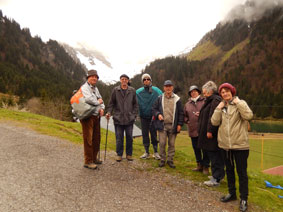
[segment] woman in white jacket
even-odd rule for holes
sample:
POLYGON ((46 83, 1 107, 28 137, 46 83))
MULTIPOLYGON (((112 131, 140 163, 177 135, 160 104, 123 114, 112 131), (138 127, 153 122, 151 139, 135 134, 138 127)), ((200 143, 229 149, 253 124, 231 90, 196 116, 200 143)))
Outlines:
POLYGON ((228 186, 229 194, 221 198, 221 202, 228 202, 232 200, 236 200, 235 172, 234 171, 236 163, 236 168, 239 179, 240 203, 240 211, 247 211, 248 187, 247 162, 249 154, 248 129, 248 121, 252 119, 253 113, 245 101, 240 99, 235 96, 237 90, 232 85, 228 83, 223 83, 219 88, 219 93, 223 100, 219 104, 215 110, 212 116, 211 121, 213 126, 219 126, 218 135, 218 146, 223 149, 224 159, 226 167, 226 171, 228 186))

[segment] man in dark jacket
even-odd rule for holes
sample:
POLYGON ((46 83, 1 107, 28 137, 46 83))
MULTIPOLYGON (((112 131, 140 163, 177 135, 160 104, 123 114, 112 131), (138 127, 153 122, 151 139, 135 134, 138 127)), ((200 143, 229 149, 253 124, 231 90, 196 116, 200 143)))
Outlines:
POLYGON ((120 81, 121 85, 114 88, 111 95, 110 100, 107 111, 106 117, 108 120, 113 113, 113 118, 115 127, 116 145, 117 158, 116 161, 121 162, 124 149, 124 131, 126 134, 126 157, 128 161, 132 161, 133 141, 133 136, 132 138, 133 130, 133 125, 135 121, 138 111, 138 105, 136 95, 136 90, 128 85, 129 81, 129 77, 125 74, 120 76, 120 81))
POLYGON ((218 127, 212 125, 211 118, 213 114, 215 109, 221 101, 221 97, 217 94, 217 87, 215 83, 211 81, 206 82, 202 88, 203 94, 206 98, 204 105, 200 111, 199 120, 199 127, 198 147, 203 149, 203 150, 207 151, 209 158, 211 162, 211 169, 212 175, 209 181, 205 181, 204 184, 208 186, 219 186, 220 180, 224 178, 225 173, 224 172, 224 161, 222 157, 220 149, 218 146, 217 137, 218 127))
POLYGON ((154 124, 159 133, 159 143, 161 160, 158 167, 164 167, 166 160, 166 141, 168 137, 168 152, 167 163, 171 168, 175 168, 173 161, 174 156, 175 152, 175 140, 177 135, 181 130, 183 123, 184 116, 183 112, 183 108, 181 102, 180 97, 173 93, 173 88, 174 90, 173 83, 169 80, 164 81, 164 93, 160 96, 158 98, 154 104, 152 110, 153 110, 153 114, 155 118, 154 124))

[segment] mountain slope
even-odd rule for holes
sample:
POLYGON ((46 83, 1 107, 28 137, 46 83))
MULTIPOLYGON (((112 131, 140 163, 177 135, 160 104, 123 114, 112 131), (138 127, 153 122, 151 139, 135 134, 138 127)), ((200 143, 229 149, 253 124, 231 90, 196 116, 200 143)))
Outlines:
MULTIPOLYGON (((224 82, 229 82, 236 86, 238 95, 249 103, 257 117, 261 117, 272 116, 276 118, 283 118, 283 85, 282 81, 283 77, 283 9, 282 4, 275 4, 275 6, 261 11, 261 15, 250 15, 248 20, 229 17, 229 21, 223 22, 218 24, 215 29, 207 33, 187 56, 187 58, 177 57, 170 57, 155 61, 145 68, 144 72, 151 74, 153 79, 153 83, 161 87, 165 79, 172 79, 176 85, 175 89, 185 102, 187 98, 187 92, 190 85, 195 84, 201 87, 206 81, 211 80, 215 81, 218 85, 224 82)), ((258 10, 260 9, 249 1, 242 7, 248 7, 250 12, 252 7, 258 10)), ((133 85, 140 86, 140 74, 133 79, 133 85)))
POLYGON ((32 37, 28 28, 21 29, 18 23, 4 16, 0 10, 0 92, 13 94, 25 99, 28 99, 32 97, 50 98, 61 97, 68 99, 75 88, 78 88, 85 78, 85 70, 79 62, 75 62, 57 42, 58 41, 50 40, 45 44, 39 37, 32 37))

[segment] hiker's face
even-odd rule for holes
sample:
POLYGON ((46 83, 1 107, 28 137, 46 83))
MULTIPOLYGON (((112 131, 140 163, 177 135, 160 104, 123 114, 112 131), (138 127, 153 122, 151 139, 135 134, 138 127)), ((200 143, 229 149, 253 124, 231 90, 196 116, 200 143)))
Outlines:
POLYGON ((203 89, 202 92, 204 97, 208 97, 212 95, 213 93, 213 92, 211 89, 209 92, 205 89, 203 89))
POLYGON ((123 77, 120 79, 121 85, 123 88, 128 87, 128 85, 129 79, 125 77, 123 77))
POLYGON ((230 89, 226 88, 222 88, 220 92, 220 94, 223 99, 223 100, 228 102, 228 101, 232 100, 233 97, 230 89))
POLYGON ((143 80, 143 84, 146 86, 149 86, 151 82, 152 81, 148 78, 144 78, 143 80))
POLYGON ((197 98, 195 97, 199 96, 199 92, 197 90, 193 90, 193 92, 192 90, 190 94, 192 98, 197 98))
POLYGON ((94 76, 89 76, 87 80, 89 84, 93 85, 93 87, 96 83, 98 79, 96 75, 92 75, 94 76))
POLYGON ((174 87, 171 85, 167 85, 165 86, 164 87, 164 91, 167 96, 173 95, 172 94, 174 87))

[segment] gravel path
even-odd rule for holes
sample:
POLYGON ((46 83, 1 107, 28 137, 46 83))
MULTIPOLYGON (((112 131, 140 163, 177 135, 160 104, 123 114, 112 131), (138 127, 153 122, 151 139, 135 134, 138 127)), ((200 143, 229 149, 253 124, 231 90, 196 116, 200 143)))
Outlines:
POLYGON ((137 159, 130 163, 124 160, 120 163, 114 161, 114 152, 108 153, 106 162, 96 170, 83 169, 83 146, 52 137, 39 134, 27 129, 1 123, 0 124, 0 211, 65 211, 133 211, 197 211, 223 212, 238 211, 238 201, 226 204, 218 202, 221 194, 210 190, 196 183, 166 173, 164 169, 157 168, 153 171, 145 171, 148 165, 142 161, 137 159))

